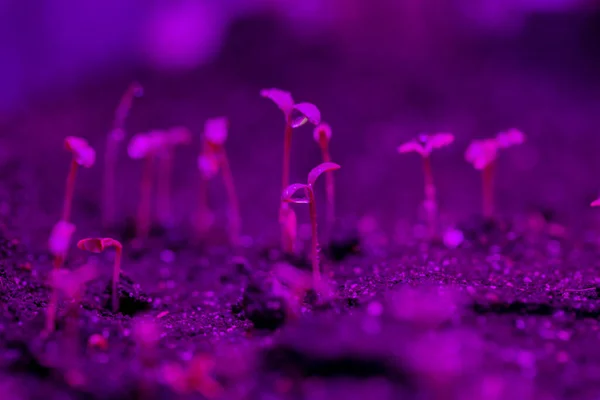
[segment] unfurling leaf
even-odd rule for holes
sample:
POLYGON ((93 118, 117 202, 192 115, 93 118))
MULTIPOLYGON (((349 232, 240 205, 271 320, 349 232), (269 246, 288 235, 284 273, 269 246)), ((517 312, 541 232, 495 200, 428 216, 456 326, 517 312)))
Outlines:
POLYGON ((308 175, 308 187, 312 187, 320 175, 326 172, 333 171, 337 170, 341 168, 341 166, 335 163, 331 162, 326 162, 319 165, 311 170, 308 175))
POLYGON ((304 184, 292 184, 285 189, 282 194, 282 201, 285 202, 300 204, 309 203, 309 195, 308 191, 311 190, 309 186, 304 184), (303 190, 303 197, 294 197, 298 191, 303 190))

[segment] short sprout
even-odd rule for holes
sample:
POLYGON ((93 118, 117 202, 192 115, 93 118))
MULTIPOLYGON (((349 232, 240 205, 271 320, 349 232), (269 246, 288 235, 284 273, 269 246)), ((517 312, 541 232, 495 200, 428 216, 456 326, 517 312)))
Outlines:
POLYGON ((423 134, 412 140, 403 144, 396 149, 400 153, 416 152, 424 157, 429 156, 433 150, 450 145, 455 140, 454 135, 447 133, 439 133, 430 135, 428 134, 423 134))
POLYGON ((504 132, 500 132, 496 137, 496 141, 499 148, 506 148, 524 143, 525 139, 525 135, 519 130, 513 128, 504 132))
POLYGON ((51 253, 55 256, 62 256, 67 253, 72 235, 75 231, 75 225, 66 221, 62 220, 55 224, 51 232, 49 240, 49 249, 51 253))
POLYGON ((94 165, 96 157, 95 151, 88 143, 85 139, 78 137, 70 136, 65 138, 65 148, 69 151, 73 153, 73 158, 77 164, 85 167, 89 168, 94 165))
POLYGON ((497 156, 498 145, 495 139, 487 139, 483 140, 475 140, 470 144, 465 153, 465 161, 472 163, 475 169, 481 170, 485 168, 495 160, 497 156))
POLYGON ((133 159, 139 159, 144 158, 157 152, 165 142, 165 137, 163 132, 157 131, 153 131, 148 133, 142 133, 134 135, 130 141, 128 147, 128 155, 133 159))
POLYGON ((207 120, 205 124, 204 135, 207 141, 212 144, 218 146, 223 146, 227 138, 229 122, 226 117, 219 117, 207 120))

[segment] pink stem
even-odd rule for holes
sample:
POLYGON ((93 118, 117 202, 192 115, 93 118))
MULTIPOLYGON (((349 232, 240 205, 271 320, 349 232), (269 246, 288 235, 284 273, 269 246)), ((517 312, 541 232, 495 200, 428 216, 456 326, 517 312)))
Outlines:
POLYGON ((227 156, 224 149, 221 149, 220 154, 221 171, 224 183, 229 200, 230 206, 230 239, 233 246, 237 247, 239 243, 239 239, 241 228, 241 220, 239 207, 239 203, 236 190, 235 185, 229 164, 227 156))
MULTIPOLYGON (((282 180, 282 193, 289 185, 290 167, 291 147, 293 130, 289 118, 287 119, 284 134, 284 146, 282 180)), ((289 209, 289 204, 282 201, 280 211, 280 216, 279 220, 281 229, 282 241, 282 248, 285 253, 293 254, 293 245, 290 249, 289 240, 286 240, 285 225, 285 220, 281 219, 286 215, 286 209, 289 209)))
POLYGON ((108 137, 107 142, 107 146, 105 154, 104 179, 103 202, 104 202, 103 215, 103 227, 108 228, 114 224, 116 211, 115 210, 115 179, 118 141, 114 136, 114 130, 108 137))
POLYGON ((318 239, 317 216, 316 204, 313 191, 310 186, 307 190, 309 201, 309 210, 311 222, 312 240, 311 250, 312 256, 312 260, 313 280, 315 291, 318 286, 321 280, 320 266, 319 259, 319 244, 318 239))
POLYGON ((150 155, 145 158, 145 162, 141 184, 141 197, 138 211, 137 230, 137 238, 143 240, 147 239, 149 235, 150 227, 151 196, 152 190, 152 181, 154 157, 150 155))
POLYGON ((205 176, 201 173, 199 184, 199 194, 197 210, 196 217, 196 227, 197 239, 201 239, 205 236, 208 231, 209 227, 209 212, 210 214, 208 203, 208 181, 205 176))
POLYGON ((163 226, 169 226, 171 223, 172 214, 171 213, 171 182, 173 159, 172 149, 165 149, 163 154, 160 156, 161 166, 158 172, 158 216, 160 221, 163 226))
POLYGON ((485 167, 482 172, 483 186, 483 213, 484 217, 489 218, 493 218, 494 216, 494 176, 494 172, 495 166, 493 161, 485 167))
MULTIPOLYGON (((329 239, 332 233, 335 222, 335 191, 334 178, 333 171, 328 171, 325 176, 326 182, 326 191, 327 201, 326 205, 327 237, 329 239)), ((326 138, 322 137, 320 141, 320 146, 321 146, 323 162, 331 162, 331 157, 329 151, 328 144, 326 138)))
POLYGON ((425 185, 424 184, 425 196, 424 206, 427 216, 429 235, 430 239, 435 238, 437 231, 436 227, 437 219, 437 210, 436 193, 431 164, 431 160, 429 156, 423 156, 423 162, 425 185))
POLYGON ((116 251, 115 255, 115 259, 113 268, 112 291, 112 306, 113 314, 117 312, 119 308, 118 283, 120 276, 121 265, 122 253, 122 246, 115 246, 116 251))
POLYGON ((66 222, 69 222, 71 214, 71 209, 74 191, 75 182, 78 165, 74 158, 71 163, 69 172, 67 177, 66 186, 66 190, 64 204, 62 220, 66 222))

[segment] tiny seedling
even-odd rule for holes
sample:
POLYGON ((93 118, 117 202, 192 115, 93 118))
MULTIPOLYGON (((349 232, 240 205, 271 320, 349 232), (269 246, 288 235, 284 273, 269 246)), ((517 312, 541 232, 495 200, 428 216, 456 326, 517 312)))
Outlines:
POLYGON ((104 196, 103 219, 103 224, 106 228, 114 225, 115 213, 115 178, 118 155, 119 144, 125 139, 125 121, 130 110, 135 97, 141 97, 143 94, 143 88, 139 83, 133 82, 124 93, 116 110, 112 129, 107 137, 107 144, 105 153, 104 188, 103 192, 104 196))
POLYGON ((314 184, 320 175, 327 172, 337 170, 341 167, 336 163, 328 162, 319 165, 311 170, 308 175, 307 184, 292 184, 285 189, 282 194, 282 202, 289 203, 304 204, 308 204, 311 222, 312 243, 311 248, 311 252, 313 276, 313 284, 315 288, 320 287, 321 281, 319 259, 319 247, 317 223, 317 213, 314 192, 314 184), (296 194, 302 190, 303 195, 297 198, 296 194))
MULTIPOLYGON (((321 118, 320 112, 314 104, 308 103, 295 103, 291 93, 278 89, 272 88, 260 90, 261 96, 272 100, 280 109, 283 112, 285 120, 284 141, 282 177, 282 190, 284 190, 289 186, 290 166, 292 136, 293 130, 302 126, 309 122, 314 125, 319 125, 321 118)), ((282 203, 280 208, 279 221, 281 226, 282 236, 282 244, 284 252, 293 253, 293 248, 286 248, 285 229, 290 217, 287 211, 288 203, 282 203)))
POLYGON ((592 207, 599 207, 600 205, 600 199, 595 199, 597 200, 594 200, 591 204, 592 207))
POLYGON ((70 136, 65 138, 65 148, 72 153, 72 159, 70 169, 67 178, 62 220, 67 222, 70 221, 72 203, 76 176, 78 166, 82 166, 89 169, 95 162, 96 155, 94 150, 84 138, 70 136))
POLYGON ((437 234, 437 211, 436 190, 432 170, 430 156, 433 150, 450 145, 454 140, 454 136, 449 133, 439 133, 431 135, 423 134, 414 139, 399 146, 397 150, 400 153, 416 152, 423 158, 423 167, 425 183, 424 186, 425 197, 424 202, 424 208, 427 215, 429 235, 432 240, 437 234))
POLYGON ((63 263, 69 248, 71 238, 76 229, 74 224, 63 220, 56 222, 53 228, 50 235, 48 244, 50 253, 53 255, 54 259, 53 263, 54 269, 59 269, 63 263))
POLYGON ((186 368, 176 363, 169 363, 163 366, 162 371, 163 376, 168 385, 179 394, 185 394, 196 391, 208 399, 220 398, 223 393, 223 388, 219 382, 213 377, 216 363, 214 357, 208 354, 202 353, 194 356, 186 368))
MULTIPOLYGON (((62 292, 66 298, 71 299, 71 306, 68 313, 71 317, 71 322, 69 330, 73 337, 76 336, 76 321, 78 312, 79 304, 83 296, 85 289, 85 285, 97 277, 97 272, 94 266, 90 265, 85 265, 74 271, 70 271, 63 269, 57 270, 53 270, 50 277, 50 283, 54 293, 62 292)), ((50 334, 54 329, 57 305, 58 301, 58 296, 52 296, 50 303, 48 305, 48 309, 45 329, 44 334, 50 334)))
POLYGON ((483 215, 487 218, 494 218, 494 188, 493 184, 496 160, 498 150, 524 143, 525 135, 520 131, 516 129, 512 129, 500 133, 495 138, 472 141, 465 153, 465 159, 473 165, 475 169, 482 171, 483 193, 483 215))
MULTIPOLYGON (((335 196, 334 177, 332 171, 326 173, 325 177, 326 179, 326 192, 327 202, 326 217, 328 238, 331 234, 335 220, 335 196)), ((331 127, 325 123, 321 123, 315 127, 313 134, 314 139, 321 149, 323 162, 331 162, 331 158, 329 148, 329 144, 331 140, 332 132, 331 127)))
POLYGON ((122 244, 117 240, 110 238, 86 238, 78 242, 77 246, 79 249, 94 253, 102 253, 107 247, 115 247, 115 258, 113 267, 112 288, 112 309, 115 314, 119 308, 118 284, 121 268, 122 251, 123 249, 122 244))
POLYGON ((228 135, 228 129, 229 123, 227 119, 222 117, 207 120, 205 124, 202 153, 198 156, 198 166, 201 176, 200 189, 201 191, 198 206, 197 216, 199 220, 197 226, 201 229, 207 229, 212 222, 212 214, 209 210, 208 205, 207 185, 209 180, 213 178, 220 171, 227 194, 229 202, 229 228, 230 240, 233 246, 237 247, 241 230, 241 221, 239 205, 235 184, 224 145, 228 135))
MULTIPOLYGON (((71 223, 62 220, 53 226, 49 239, 49 250, 53 257, 53 263, 54 271, 57 271, 61 268, 69 248, 71 238, 75 230, 75 226, 71 223)), ((47 314, 45 332, 49 333, 53 331, 56 312, 56 304, 58 300, 58 293, 55 287, 53 286, 47 314)))
POLYGON ((174 127, 164 133, 164 145, 159 153, 159 160, 160 164, 158 172, 158 180, 157 213, 158 219, 162 226, 171 226, 172 222, 171 191, 171 181, 173 166, 173 160, 175 147, 191 143, 191 133, 186 127, 174 127))
POLYGON ((140 195, 136 225, 136 236, 138 240, 143 241, 148 238, 151 225, 151 206, 152 186, 154 170, 154 163, 156 155, 164 144, 164 133, 159 131, 155 131, 147 133, 143 133, 133 136, 128 145, 128 153, 131 159, 144 159, 144 164, 141 182, 140 195))

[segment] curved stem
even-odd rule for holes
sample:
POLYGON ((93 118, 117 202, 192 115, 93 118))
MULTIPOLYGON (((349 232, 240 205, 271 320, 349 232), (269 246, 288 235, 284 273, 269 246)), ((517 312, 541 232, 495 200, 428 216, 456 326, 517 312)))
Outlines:
POLYGON ((78 165, 74 158, 71 162, 70 169, 67 177, 64 203, 62 220, 68 222, 69 222, 71 214, 72 200, 73 198, 75 182, 78 165))
POLYGON ((113 314, 117 312, 119 308, 118 283, 120 276, 121 265, 122 253, 122 246, 115 246, 116 251, 115 255, 115 259, 113 268, 112 291, 112 306, 113 314))
POLYGON ((229 200, 230 208, 230 239, 234 247, 237 247, 239 243, 239 239, 241 228, 241 220, 239 207, 239 203, 236 190, 235 185, 225 150, 221 148, 220 155, 221 171, 224 183, 229 200))
POLYGON ((309 199, 309 210, 311 222, 312 240, 311 251, 312 259, 313 281, 315 291, 319 286, 321 279, 319 257, 318 226, 317 228, 317 215, 316 204, 312 187, 308 187, 307 192, 309 199))
MULTIPOLYGON (((328 171, 325 176, 326 182, 326 194, 327 200, 326 204, 327 206, 326 210, 327 232, 327 240, 330 238, 332 233, 335 222, 335 189, 333 171, 328 171)), ((329 151, 328 145, 326 140, 320 140, 323 162, 331 162, 331 157, 329 151)))

